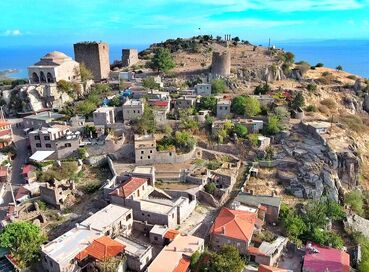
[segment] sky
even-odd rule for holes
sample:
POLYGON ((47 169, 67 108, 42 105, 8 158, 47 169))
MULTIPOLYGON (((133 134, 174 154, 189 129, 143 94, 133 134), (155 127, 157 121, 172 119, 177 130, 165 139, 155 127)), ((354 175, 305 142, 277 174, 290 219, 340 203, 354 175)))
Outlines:
POLYGON ((147 44, 164 40, 168 38, 189 37, 201 34, 209 34, 223 36, 227 33, 255 43, 265 42, 270 38, 275 41, 296 40, 353 39, 369 39, 369 0, 205 0, 55 0, 1 0, 0 7, 2 13, 0 17, 0 47, 27 46, 35 46, 55 44, 69 44, 79 41, 106 41, 112 44, 147 44))

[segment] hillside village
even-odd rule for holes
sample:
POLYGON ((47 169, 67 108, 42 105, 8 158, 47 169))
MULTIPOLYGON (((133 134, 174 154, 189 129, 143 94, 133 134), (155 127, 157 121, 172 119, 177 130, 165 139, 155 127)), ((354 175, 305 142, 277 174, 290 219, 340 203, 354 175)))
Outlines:
POLYGON ((52 272, 103 271, 167 272, 206 271, 311 271, 369 271, 369 215, 368 211, 369 170, 369 80, 343 71, 344 67, 326 68, 323 63, 312 64, 296 59, 292 53, 273 47, 261 47, 229 35, 215 37, 204 35, 187 39, 177 38, 154 44, 144 51, 123 48, 121 61, 109 58, 109 44, 102 42, 82 42, 74 44, 74 58, 56 50, 35 58, 35 62, 28 67, 28 80, 0 80, 1 99, 0 126, 1 245, 0 271, 43 271, 52 272), (23 241, 34 241, 25 246, 23 241))

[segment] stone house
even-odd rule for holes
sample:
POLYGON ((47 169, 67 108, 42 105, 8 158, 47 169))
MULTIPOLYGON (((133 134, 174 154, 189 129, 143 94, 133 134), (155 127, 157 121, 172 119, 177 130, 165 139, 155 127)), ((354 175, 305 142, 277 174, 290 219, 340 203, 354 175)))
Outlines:
POLYGON ((52 272, 78 271, 82 268, 79 266, 77 256, 82 252, 97 239, 104 236, 115 237, 119 235, 130 235, 131 233, 133 221, 132 210, 116 205, 111 204, 92 215, 80 223, 77 223, 74 228, 45 245, 42 245, 41 250, 41 259, 42 265, 45 271, 52 272))
POLYGON ((55 179, 51 181, 50 181, 45 184, 45 186, 40 186, 40 196, 43 201, 57 208, 58 209, 63 209, 65 204, 66 199, 74 192, 75 188, 75 186, 74 181, 59 181, 55 179))
POLYGON ((79 148, 80 140, 80 132, 71 132, 69 126, 59 125, 55 124, 50 127, 44 127, 30 132, 28 136, 29 141, 31 149, 33 154, 31 158, 37 153, 35 152, 52 151, 49 155, 48 159, 63 159, 71 155, 79 148))
POLYGON ((155 224, 164 225, 171 227, 175 227, 182 223, 190 214, 196 206, 196 196, 189 193, 172 191, 165 192, 155 188, 154 185, 150 185, 147 179, 132 177, 127 177, 121 176, 117 178, 116 183, 121 185, 116 186, 109 194, 111 203, 118 204, 133 209, 133 214, 134 220, 155 224))
POLYGON ((251 245, 248 249, 248 253, 251 257, 251 261, 261 264, 271 266, 275 265, 282 254, 283 251, 287 244, 288 240, 288 238, 280 236, 271 242, 262 241, 262 242, 258 247, 252 246, 251 245))
POLYGON ((224 119, 225 118, 231 114, 231 101, 222 99, 218 101, 217 102, 216 117, 220 119, 224 119))
POLYGON ((126 121, 133 120, 137 119, 143 115, 144 111, 144 104, 141 100, 135 99, 131 99, 133 100, 128 100, 122 105, 123 113, 123 120, 126 121))
POLYGON ((178 109, 186 109, 194 107, 196 104, 196 97, 194 96, 181 96, 175 100, 175 108, 178 109))
POLYGON ((255 195, 252 193, 248 193, 240 192, 236 197, 234 201, 238 202, 244 205, 256 208, 258 208, 262 206, 266 207, 266 214, 265 218, 267 223, 275 223, 278 221, 281 202, 281 198, 277 196, 271 195, 255 195))
POLYGON ((303 122, 301 123, 304 129, 309 133, 319 135, 327 133, 332 126, 332 124, 328 122, 322 122, 314 121, 312 122, 303 122))
POLYGON ((211 84, 207 83, 203 83, 195 85, 194 89, 195 89, 197 95, 202 96, 210 96, 212 91, 212 87, 211 84))
POLYGON ((37 129, 51 124, 51 123, 57 119, 64 117, 64 116, 65 115, 50 111, 44 111, 46 112, 35 113, 37 114, 27 116, 23 118, 23 125, 25 129, 37 129))
POLYGON ((260 135, 258 135, 257 141, 258 139, 257 147, 258 145, 258 150, 265 150, 269 147, 271 142, 271 138, 260 135))
POLYGON ((80 116, 76 115, 76 116, 70 118, 69 122, 71 127, 76 129, 81 128, 85 126, 86 118, 84 116, 80 116))
POLYGON ((126 237, 121 235, 114 239, 123 245, 124 245, 124 254, 126 258, 126 264, 130 271, 139 272, 143 271, 149 264, 153 257, 153 250, 152 246, 132 237, 126 237))
POLYGON ((256 225, 261 225, 260 221, 257 217, 256 213, 246 211, 234 210, 227 208, 223 207, 220 211, 213 224, 210 231, 210 242, 214 249, 217 250, 221 249, 222 246, 227 245, 232 245, 237 248, 240 253, 246 255, 251 242, 253 234, 256 228, 256 225))
POLYGON ((211 111, 209 110, 200 110, 198 113, 197 118, 200 123, 202 123, 206 122, 207 117, 209 116, 211 111))
POLYGON ((259 102, 261 106, 265 107, 269 106, 274 103, 274 98, 272 96, 268 95, 251 95, 251 97, 257 99, 259 102))
POLYGON ((115 123, 115 108, 113 107, 100 107, 93 112, 93 117, 94 125, 101 126, 105 126, 110 125, 115 123))
POLYGON ((154 118, 156 123, 163 123, 167 120, 166 115, 169 113, 170 109, 170 100, 158 100, 150 99, 148 102, 149 104, 153 109, 154 118))
POLYGON ((29 79, 31 84, 40 84, 55 83, 61 80, 72 81, 80 81, 79 63, 75 61, 70 57, 61 52, 54 51, 47 54, 39 60, 40 61, 31 66, 28 67, 28 73, 29 79))
POLYGON ((149 233, 150 243, 153 244, 160 245, 164 245, 165 241, 165 234, 167 233, 168 229, 168 227, 167 226, 159 225, 154 225, 150 231, 149 233))

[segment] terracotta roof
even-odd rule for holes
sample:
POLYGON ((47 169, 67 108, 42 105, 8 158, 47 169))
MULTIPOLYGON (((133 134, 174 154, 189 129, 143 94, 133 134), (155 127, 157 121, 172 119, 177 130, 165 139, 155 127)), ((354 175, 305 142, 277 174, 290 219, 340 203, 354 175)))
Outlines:
POLYGON ((11 123, 5 120, 0 120, 0 127, 5 126, 11 125, 11 123))
POLYGON ((26 187, 21 186, 18 190, 16 195, 15 198, 17 200, 18 200, 25 196, 29 196, 30 195, 30 191, 25 188, 26 187))
POLYGON ((267 256, 267 255, 260 251, 259 248, 258 248, 251 246, 247 248, 247 250, 250 255, 256 255, 263 256, 267 256))
POLYGON ((161 107, 167 107, 169 103, 170 102, 163 100, 165 101, 159 100, 152 100, 154 101, 149 101, 149 104, 154 106, 161 107))
POLYGON ((146 179, 134 177, 130 177, 129 179, 122 184, 116 189, 112 192, 111 191, 111 195, 119 196, 124 198, 129 196, 130 195, 141 186, 146 183, 147 183, 148 180, 146 179))
POLYGON ((304 258, 304 262, 303 269, 312 272, 330 271, 331 272, 350 272, 350 259, 349 254, 343 251, 333 248, 325 247, 312 243, 308 242, 306 246, 306 253, 304 258), (309 249, 309 244, 319 252, 315 253, 309 249))
POLYGON ((243 240, 251 240, 255 226, 256 220, 256 214, 250 212, 237 210, 233 210, 226 208, 222 208, 213 225, 211 230, 212 234, 223 235, 232 238, 243 240))
POLYGON ((189 258, 188 258, 184 256, 183 255, 179 262, 178 266, 172 271, 175 272, 187 272, 190 265, 190 261, 189 258))
POLYGON ((165 233, 164 238, 171 240, 175 240, 173 239, 180 233, 179 231, 174 229, 171 229, 169 230, 165 233))
POLYGON ((267 207, 263 205, 260 205, 259 209, 265 211, 267 210, 267 207))
POLYGON ((258 269, 258 272, 288 272, 288 270, 280 268, 268 266, 261 264, 258 269))
POLYGON ((84 259, 88 256, 90 256, 100 261, 103 261, 109 258, 117 256, 126 246, 114 240, 107 236, 103 236, 95 240, 85 249, 79 253, 77 255, 75 258, 80 261, 84 259))
POLYGON ((6 167, 0 167, 0 177, 6 177, 8 174, 8 168, 6 167))

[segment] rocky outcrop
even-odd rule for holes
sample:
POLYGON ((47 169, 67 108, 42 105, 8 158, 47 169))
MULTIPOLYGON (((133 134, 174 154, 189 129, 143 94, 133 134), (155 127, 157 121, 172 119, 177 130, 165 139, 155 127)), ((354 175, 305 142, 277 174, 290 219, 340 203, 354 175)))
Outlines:
POLYGON ((364 97, 363 106, 363 110, 367 112, 368 114, 369 112, 369 94, 367 93, 365 93, 364 97))
POLYGON ((359 185, 359 178, 360 162, 360 158, 350 151, 346 151, 348 152, 337 153, 337 162, 338 166, 337 168, 338 176, 343 185, 344 185, 349 188, 353 188, 359 185))
POLYGON ((369 238, 369 220, 366 219, 358 215, 353 213, 348 215, 346 221, 344 222, 345 226, 345 228, 349 231, 358 232, 362 234, 366 237, 369 238))
POLYGON ((286 78, 281 67, 277 66, 278 65, 273 65, 273 66, 258 68, 253 68, 245 67, 237 69, 237 78, 242 80, 251 81, 265 81, 270 82, 282 80, 286 78))

